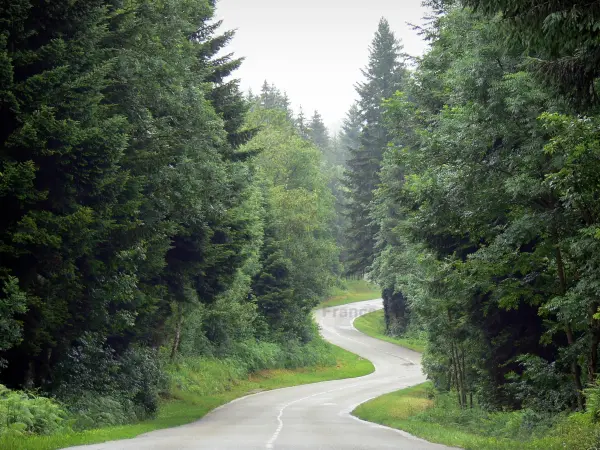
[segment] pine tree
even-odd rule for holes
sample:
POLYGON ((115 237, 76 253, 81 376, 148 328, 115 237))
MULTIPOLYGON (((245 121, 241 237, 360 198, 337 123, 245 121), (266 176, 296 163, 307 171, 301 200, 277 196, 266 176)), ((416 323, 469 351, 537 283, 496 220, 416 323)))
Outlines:
POLYGON ((261 88, 259 106, 266 110, 280 110, 285 112, 287 119, 292 120, 293 115, 291 110, 290 103, 287 93, 283 93, 275 86, 270 84, 265 80, 261 88))
POLYGON ((299 112, 297 117, 295 121, 295 125, 298 131, 299 135, 303 138, 308 140, 309 138, 309 129, 306 123, 306 119, 302 106, 300 106, 299 112))
POLYGON ((308 132, 309 138, 314 145, 318 147, 326 156, 328 152, 330 140, 329 136, 328 131, 319 112, 315 110, 308 126, 308 132))
POLYGON ((356 152, 360 145, 360 138, 362 127, 362 118, 360 110, 357 103, 354 103, 349 109, 343 122, 341 132, 339 135, 339 149, 337 152, 337 159, 339 164, 345 167, 352 152, 356 152))
POLYGON ((382 18, 370 48, 369 64, 362 72, 366 80, 358 84, 356 88, 359 96, 358 104, 361 120, 361 130, 358 149, 350 149, 346 182, 349 192, 348 213, 350 220, 350 225, 347 231, 347 241, 350 245, 347 271, 353 274, 362 274, 372 264, 375 252, 375 243, 378 227, 370 216, 373 193, 379 184, 379 173, 384 152, 391 139, 383 123, 382 110, 382 102, 401 88, 406 69, 402 57, 402 46, 391 31, 387 20, 382 18))
POLYGON ((484 12, 492 17, 501 12, 501 23, 506 24, 511 32, 512 46, 528 48, 528 55, 534 56, 529 62, 537 76, 559 88, 567 99, 578 109, 587 109, 598 106, 600 99, 597 93, 597 81, 600 74, 600 47, 598 39, 598 24, 600 20, 600 5, 596 2, 581 0, 558 0, 543 2, 535 0, 464 0, 465 6, 472 7, 477 11, 484 12))
POLYGON ((63 358, 69 346, 84 330, 94 332, 105 328, 108 304, 107 298, 97 301, 95 291, 119 277, 106 266, 102 245, 127 221, 119 204, 126 196, 128 175, 121 167, 128 140, 128 125, 126 119, 103 101, 103 92, 112 85, 111 76, 114 63, 101 44, 107 36, 106 11, 100 1, 80 2, 58 1, 48 5, 37 2, 10 2, 11 21, 0 21, 1 71, 5 75, 2 85, 0 148, 1 157, 0 194, 3 210, 0 226, 0 280, 4 286, 1 303, 9 301, 13 312, 20 312, 23 340, 6 355, 12 383, 30 386, 46 381, 54 362, 63 358))
POLYGON ((245 221, 230 214, 246 198, 242 194, 249 182, 247 168, 237 147, 249 138, 253 130, 240 132, 247 106, 235 82, 225 78, 240 65, 236 58, 215 56, 231 38, 231 33, 214 36, 213 8, 200 0, 195 7, 184 7, 180 1, 157 3, 135 0, 110 14, 101 2, 11 2, 12 21, 0 21, 0 76, 2 80, 0 115, 3 119, 0 137, 0 199, 4 207, 0 223, 0 300, 6 337, 0 340, 0 352, 9 365, 2 378, 14 385, 37 386, 63 382, 53 371, 59 365, 69 368, 71 347, 85 341, 113 347, 115 358, 124 354, 133 342, 158 345, 171 337, 166 325, 174 305, 210 302, 228 287, 243 259, 239 250, 249 238, 245 221))

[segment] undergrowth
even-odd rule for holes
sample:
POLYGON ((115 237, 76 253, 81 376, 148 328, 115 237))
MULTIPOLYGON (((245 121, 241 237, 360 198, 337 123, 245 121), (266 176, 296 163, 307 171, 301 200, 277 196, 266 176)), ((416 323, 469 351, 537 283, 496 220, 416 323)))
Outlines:
POLYGON ((385 326, 384 310, 378 310, 359 317, 354 321, 354 326, 363 333, 375 338, 396 344, 409 349, 422 353, 425 349, 425 340, 420 331, 416 330, 409 330, 401 336, 392 336, 386 333, 385 326))
MULTIPOLYGON (((213 409, 230 401, 250 393, 302 384, 367 375, 375 369, 370 362, 340 348, 327 343, 319 337, 305 345, 291 343, 281 346, 275 344, 250 341, 238 344, 230 356, 224 358, 204 357, 189 357, 181 358, 165 367, 169 385, 160 394, 160 404, 155 418, 127 425, 108 426, 81 431, 74 426, 78 418, 54 400, 43 398, 43 401, 55 408, 59 417, 52 429, 49 425, 46 434, 34 434, 33 428, 13 427, 17 430, 8 432, 4 422, 0 423, 0 449, 5 450, 51 450, 70 446, 103 442, 110 440, 131 438, 153 430, 181 425, 199 419, 213 409)), ((33 401, 34 397, 27 394, 6 390, 13 399, 18 394, 20 403, 33 401)))
POLYGON ((381 291, 378 286, 365 280, 359 279, 361 280, 345 280, 341 286, 334 288, 332 295, 320 304, 318 308, 337 306, 362 301, 377 299, 381 297, 381 291))
POLYGON ((556 450, 560 449, 579 450, 598 450, 600 446, 600 428, 594 421, 590 413, 579 413, 551 415, 528 410, 504 412, 488 412, 479 407, 461 409, 452 394, 435 394, 430 382, 382 396, 361 405, 352 412, 361 419, 403 430, 429 441, 471 450, 556 450))

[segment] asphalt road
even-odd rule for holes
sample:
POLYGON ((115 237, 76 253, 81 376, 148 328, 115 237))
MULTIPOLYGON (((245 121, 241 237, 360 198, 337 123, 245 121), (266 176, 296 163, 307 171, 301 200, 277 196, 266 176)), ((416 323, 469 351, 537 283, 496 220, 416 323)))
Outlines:
POLYGON ((352 322, 360 315, 382 308, 382 300, 372 300, 316 311, 316 318, 324 337, 331 342, 372 361, 376 368, 375 373, 359 378, 324 382, 264 392, 242 398, 216 409, 201 420, 185 426, 151 432, 133 439, 75 448, 90 450, 144 450, 241 449, 353 449, 437 450, 450 448, 423 441, 396 430, 362 421, 349 414, 359 404, 386 393, 423 382, 425 378, 421 371, 419 354, 392 344, 368 337, 354 329, 352 322))

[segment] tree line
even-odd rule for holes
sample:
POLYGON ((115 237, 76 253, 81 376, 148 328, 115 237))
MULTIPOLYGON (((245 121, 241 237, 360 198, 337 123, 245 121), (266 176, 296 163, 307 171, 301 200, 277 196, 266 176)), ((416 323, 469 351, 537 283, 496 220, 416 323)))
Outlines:
POLYGON ((164 372, 162 361, 195 354, 222 356, 239 350, 239 343, 265 342, 277 344, 288 353, 316 338, 310 312, 339 279, 340 270, 335 232, 334 198, 317 134, 328 137, 318 113, 304 134, 279 91, 268 83, 259 95, 244 96, 232 75, 243 61, 226 52, 233 32, 219 32, 221 23, 214 20, 215 0, 126 0, 56 1, 5 0, 0 3, 0 147, 0 197, 3 210, 0 221, 0 383, 15 389, 37 389, 72 405, 91 397, 90 403, 117 402, 137 419, 155 413, 164 372))
POLYGON ((475 401, 492 410, 523 408, 549 413, 585 408, 586 392, 597 384, 600 333, 600 188, 599 105, 596 90, 600 70, 598 37, 599 5, 576 1, 553 2, 465 0, 427 2, 431 12, 425 25, 415 28, 430 44, 424 55, 414 59, 401 54, 401 46, 383 20, 372 44, 365 82, 358 85, 359 133, 356 146, 350 150, 346 180, 350 271, 369 274, 383 289, 388 330, 398 334, 415 328, 425 330, 428 343, 422 365, 438 389, 456 393, 457 402, 467 408, 475 401))

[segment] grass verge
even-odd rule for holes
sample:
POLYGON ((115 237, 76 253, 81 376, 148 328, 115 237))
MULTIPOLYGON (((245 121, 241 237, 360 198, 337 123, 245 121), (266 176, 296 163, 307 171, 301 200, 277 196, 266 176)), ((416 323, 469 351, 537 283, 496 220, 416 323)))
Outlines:
POLYGON ((334 291, 332 296, 322 302, 319 306, 319 308, 337 306, 362 301, 376 299, 381 297, 381 293, 380 288, 376 285, 363 280, 347 280, 345 289, 337 288, 334 291))
MULTIPOLYGON (((600 449, 600 427, 593 423, 589 414, 580 413, 556 416, 544 416, 529 410, 506 412, 488 412, 477 406, 471 409, 461 409, 451 394, 436 394, 430 382, 384 395, 358 406, 352 413, 361 419, 402 430, 425 440, 467 450, 593 450, 600 449)), ((354 321, 355 327, 367 335, 422 352, 425 344, 418 339, 402 338, 395 338, 385 335, 385 327, 383 311, 377 311, 360 317, 354 321)))
POLYGON ((194 379, 199 383, 206 377, 219 384, 210 387, 213 393, 207 394, 205 385, 200 389, 193 389, 193 385, 172 389, 170 398, 163 400, 157 418, 136 424, 90 430, 84 432, 46 436, 0 436, 0 448, 4 450, 52 450, 71 446, 98 443, 114 440, 131 438, 150 431, 182 425, 199 419, 215 408, 245 395, 262 391, 310 383, 363 376, 373 372, 374 368, 371 362, 330 344, 326 344, 335 358, 335 364, 328 366, 315 366, 292 370, 280 369, 259 371, 241 379, 235 377, 235 372, 224 362, 217 360, 199 360, 187 364, 179 370, 188 381, 193 383, 194 379))
POLYGON ((394 337, 390 336, 385 333, 385 322, 383 309, 374 312, 366 314, 357 318, 354 322, 354 326, 360 331, 372 337, 399 345, 406 348, 422 353, 425 349, 425 342, 421 339, 414 337, 394 337))
POLYGON ((358 406, 352 414, 364 420, 402 430, 428 441, 468 450, 556 450, 560 449, 579 450, 589 450, 598 448, 600 434, 598 429, 584 413, 561 417, 551 425, 542 421, 538 422, 524 411, 487 413, 478 408, 463 410, 456 406, 456 402, 444 396, 433 401, 432 396, 433 390, 430 382, 417 386, 387 394, 358 406))

